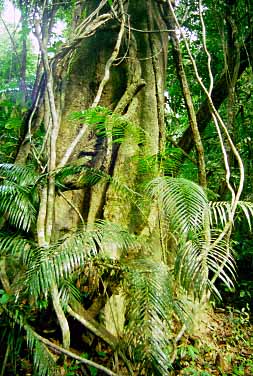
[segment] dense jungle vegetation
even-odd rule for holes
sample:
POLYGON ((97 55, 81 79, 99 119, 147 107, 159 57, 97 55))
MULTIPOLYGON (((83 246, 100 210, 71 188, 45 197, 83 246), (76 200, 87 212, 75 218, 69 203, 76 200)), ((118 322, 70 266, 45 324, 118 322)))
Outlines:
POLYGON ((252 228, 253 206, 252 182, 253 166, 253 71, 253 5, 251 0, 70 0, 1 0, 0 5, 0 304, 0 376, 21 375, 88 375, 142 375, 153 376, 180 375, 253 375, 253 370, 253 243, 252 228))

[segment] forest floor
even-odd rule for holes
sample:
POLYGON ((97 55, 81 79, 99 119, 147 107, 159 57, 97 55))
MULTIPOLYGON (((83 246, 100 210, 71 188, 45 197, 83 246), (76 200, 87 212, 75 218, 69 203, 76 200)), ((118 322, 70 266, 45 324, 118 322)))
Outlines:
POLYGON ((185 336, 179 345, 178 350, 178 357, 171 375, 196 376, 201 376, 218 375, 222 376, 233 375, 253 375, 253 323, 248 304, 246 308, 238 309, 230 307, 223 309, 216 309, 208 318, 206 322, 206 333, 203 337, 202 332, 199 337, 185 336))

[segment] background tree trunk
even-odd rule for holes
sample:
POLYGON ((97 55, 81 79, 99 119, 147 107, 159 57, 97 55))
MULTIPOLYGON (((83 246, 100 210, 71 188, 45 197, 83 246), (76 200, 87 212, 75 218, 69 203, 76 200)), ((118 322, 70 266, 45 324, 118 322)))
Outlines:
MULTIPOLYGON (((166 32, 157 32, 166 29, 166 24, 162 17, 162 8, 155 0, 146 1, 130 1, 128 11, 131 21, 131 27, 141 31, 129 30, 127 25, 125 31, 124 42, 121 47, 119 58, 111 70, 111 77, 104 90, 99 105, 108 107, 123 115, 137 127, 143 130, 144 138, 139 144, 132 134, 127 134, 123 143, 118 147, 114 146, 110 152, 108 143, 104 147, 104 151, 99 150, 99 157, 93 158, 92 165, 101 168, 132 188, 136 190, 136 181, 140 182, 144 178, 138 175, 137 167, 138 163, 138 157, 156 155, 162 150, 164 142, 164 90, 166 70, 168 36, 166 32), (126 59, 121 58, 128 49, 128 55, 126 59), (156 32, 142 32, 145 30, 156 30, 156 32)), ((100 83, 104 76, 105 66, 113 51, 119 31, 119 22, 111 21, 90 38, 84 40, 76 52, 72 62, 68 77, 64 81, 64 88, 65 96, 60 130, 58 140, 58 161, 63 155, 67 145, 71 142, 78 132, 80 124, 69 120, 69 116, 75 111, 87 109, 92 103, 100 83)), ((110 184, 99 184, 91 189, 68 192, 67 196, 82 213, 85 220, 91 223, 98 218, 103 218, 118 223, 126 225, 131 229, 140 229, 145 223, 136 223, 135 213, 128 201, 111 189, 110 184)), ((56 231, 63 231, 67 228, 74 228, 79 221, 78 214, 60 197, 57 204, 55 221, 56 231)), ((76 160, 81 153, 87 151, 91 142, 88 131, 75 150, 71 160, 76 160)))

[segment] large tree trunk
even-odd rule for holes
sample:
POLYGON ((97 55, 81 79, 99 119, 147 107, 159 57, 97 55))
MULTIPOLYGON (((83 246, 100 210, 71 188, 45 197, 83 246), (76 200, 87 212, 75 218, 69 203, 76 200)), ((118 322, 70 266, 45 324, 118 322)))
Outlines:
MULTIPOLYGON (((108 107, 124 116, 138 128, 142 129, 143 138, 140 143, 132 134, 127 134, 123 143, 118 147, 112 147, 104 141, 104 151, 100 150, 90 163, 94 166, 101 168, 132 188, 136 190, 136 182, 140 183, 143 177, 138 175, 137 166, 139 157, 157 155, 163 147, 164 141, 164 89, 166 69, 168 34, 164 32, 156 32, 167 28, 162 16, 162 8, 155 0, 148 1, 130 1, 128 11, 133 29, 129 31, 126 25, 124 38, 119 55, 119 63, 112 67, 110 79, 103 92, 99 105, 108 107), (121 58, 129 49, 126 58, 121 58), (157 30, 153 33, 145 31, 157 30)), ((76 52, 72 62, 69 74, 66 80, 64 105, 62 111, 62 117, 57 146, 59 161, 63 155, 67 145, 72 142, 81 125, 68 119, 72 112, 87 109, 92 103, 96 94, 99 84, 103 78, 106 64, 112 53, 117 40, 120 24, 114 20, 108 23, 92 37, 84 40, 76 52)), ((125 225, 135 231, 140 231, 145 224, 137 222, 134 211, 129 202, 113 190, 109 184, 97 184, 94 188, 79 191, 67 192, 68 196, 83 214, 85 220, 92 224, 97 218, 102 218, 125 225)), ((61 199, 57 206, 55 221, 56 230, 60 231, 77 226, 79 218, 74 209, 61 199)), ((76 148, 71 158, 73 161, 86 152, 88 145, 92 142, 88 131, 76 148)))
MULTIPOLYGON (((106 107, 123 116, 139 131, 140 137, 136 137, 136 132, 126 131, 123 143, 119 145, 112 145, 110 140, 104 140, 99 144, 103 146, 98 150, 93 149, 94 155, 89 165, 100 169, 135 191, 148 176, 141 176, 138 171, 139 159, 152 156, 156 157, 162 151, 164 144, 164 93, 166 69, 168 35, 166 31, 166 24, 162 17, 163 7, 153 0, 143 1, 130 0, 128 6, 129 24, 127 20, 123 39, 116 64, 110 68, 110 78, 103 90, 101 99, 98 105, 106 107)), ((69 119, 73 112, 86 109, 94 105, 94 99, 100 84, 104 77, 107 64, 113 53, 119 33, 120 23, 116 20, 111 20, 91 37, 84 40, 76 51, 73 58, 68 75, 64 80, 64 102, 60 110, 61 116, 61 122, 57 144, 57 159, 59 164, 66 151, 66 147, 73 141, 83 125, 69 119)), ((93 187, 65 192, 66 200, 57 196, 55 209, 54 238, 76 227, 80 221, 79 211, 85 220, 90 226, 98 219, 104 219, 124 226, 136 234, 143 232, 150 236, 150 226, 148 222, 150 207, 145 208, 143 216, 136 212, 136 208, 132 205, 131 201, 107 182, 99 182, 93 187)), ((110 297, 110 301, 105 308, 105 315, 106 327, 115 335, 122 333, 124 322, 124 298, 119 293, 110 297)), ((70 161, 74 163, 81 156, 88 152, 90 144, 96 145, 96 135, 91 139, 92 132, 87 130, 71 156, 70 161)), ((108 251, 108 256, 119 258, 118 249, 111 245, 108 251)), ((160 259, 161 255, 157 245, 154 258, 160 259)), ((153 213, 152 212, 153 232, 156 227, 153 213)), ((152 235, 152 241, 157 242, 156 237, 152 235)), ((93 0, 92 5, 97 6, 97 2, 93 0)), ((61 86, 57 77, 57 87, 61 86)), ((63 97, 63 92, 58 96, 63 97)))

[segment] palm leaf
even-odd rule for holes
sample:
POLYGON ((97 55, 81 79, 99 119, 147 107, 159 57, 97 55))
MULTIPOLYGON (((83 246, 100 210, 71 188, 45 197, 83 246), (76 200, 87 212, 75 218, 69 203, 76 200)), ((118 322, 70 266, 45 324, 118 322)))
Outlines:
MULTIPOLYGON (((223 226, 229 219, 229 215, 231 211, 231 205, 229 202, 225 201, 218 201, 214 202, 210 202, 209 204, 211 209, 211 220, 215 222, 216 226, 217 225, 221 223, 223 226)), ((251 223, 253 215, 253 203, 248 201, 239 201, 238 204, 237 212, 237 216, 240 216, 241 213, 243 213, 248 223, 250 229, 251 231, 251 223)))
POLYGON ((36 215, 35 205, 38 200, 36 193, 36 184, 38 180, 38 175, 31 168, 10 164, 0 164, 0 177, 1 181, 0 190, 0 213, 6 216, 9 222, 16 227, 25 231, 29 230, 32 223, 35 223, 36 215))
MULTIPOLYGON (((34 370, 34 374, 41 376, 60 376, 60 370, 57 366, 56 362, 54 358, 47 348, 39 339, 37 334, 27 322, 25 317, 22 312, 15 304, 15 314, 5 306, 3 306, 3 310, 7 315, 8 319, 11 324, 11 328, 18 328, 20 333, 20 340, 23 341, 21 331, 26 330, 26 335, 28 347, 31 353, 33 358, 34 370)), ((15 349, 15 357, 21 350, 21 342, 19 349, 15 349)), ((18 342, 15 337, 13 343, 18 342)), ((15 336, 19 335, 17 332, 15 336)))
POLYGON ((0 164, 0 179, 15 183, 23 187, 32 186, 30 185, 35 185, 38 179, 38 175, 36 173, 33 169, 26 166, 19 166, 19 165, 4 163, 6 164, 0 164))
POLYGON ((4 255, 10 254, 14 256, 20 256, 24 263, 25 264, 26 264, 28 253, 28 251, 33 244, 31 241, 29 241, 21 235, 17 233, 13 234, 2 232, 0 232, 0 254, 6 254, 4 255))
POLYGON ((101 221, 95 225, 92 229, 77 231, 62 241, 45 248, 39 248, 31 251, 28 267, 27 278, 27 283, 32 294, 37 296, 42 292, 46 293, 51 287, 54 280, 59 285, 61 280, 68 279, 75 270, 84 268, 88 261, 92 259, 99 254, 103 257, 113 255, 116 249, 124 253, 130 247, 135 248, 140 246, 135 237, 129 234, 127 230, 118 225, 101 221))
POLYGON ((30 191, 26 189, 13 182, 5 182, 5 184, 0 186, 0 212, 5 215, 6 215, 9 222, 16 227, 27 231, 30 229, 31 224, 35 222, 36 216, 36 210, 34 206, 31 201, 30 191))
POLYGON ((128 324, 126 334, 126 340, 128 344, 131 357, 145 370, 152 369, 156 375, 168 375, 169 361, 169 351, 171 344, 169 339, 171 310, 173 305, 172 289, 171 280, 167 266, 165 264, 152 262, 146 259, 142 259, 127 263, 127 270, 125 273, 125 286, 128 305, 128 317, 127 315, 128 324))
POLYGON ((36 334, 32 328, 27 324, 25 324, 24 327, 26 331, 27 339, 27 343, 31 353, 33 354, 33 358, 34 370, 38 376, 57 376, 61 375, 60 369, 57 367, 56 362, 52 355, 49 351, 46 345, 45 345, 37 338, 36 334))
POLYGON ((171 224, 182 233, 186 233, 191 230, 195 231, 203 226, 204 215, 208 209, 208 202, 205 194, 202 188, 193 182, 182 178, 163 177, 159 177, 151 181, 151 182, 148 186, 148 191, 151 196, 156 198, 161 207, 171 224))
POLYGON ((207 245, 205 240, 198 234, 193 238, 182 244, 177 253, 175 263, 175 274, 181 286, 187 291, 194 294, 197 298, 201 298, 203 294, 210 288, 213 289, 214 287, 211 282, 211 278, 215 273, 224 282, 227 287, 231 288, 235 279, 235 262, 232 251, 226 241, 220 241, 214 248, 213 245, 217 237, 213 237, 209 246, 207 245))

